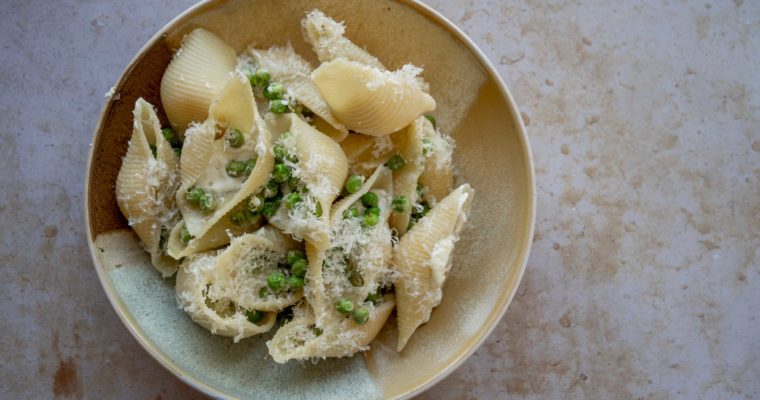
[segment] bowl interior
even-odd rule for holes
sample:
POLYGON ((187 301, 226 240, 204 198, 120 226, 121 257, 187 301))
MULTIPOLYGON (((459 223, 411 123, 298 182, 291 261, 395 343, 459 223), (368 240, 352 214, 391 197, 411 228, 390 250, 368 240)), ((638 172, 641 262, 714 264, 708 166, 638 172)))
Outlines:
POLYGON ((399 398, 418 392, 445 375, 474 350, 501 317, 514 294, 527 261, 534 216, 534 188, 532 164, 526 137, 515 107, 495 72, 481 61, 481 56, 461 33, 424 6, 408 1, 349 2, 320 0, 277 1, 230 1, 203 2, 174 20, 140 52, 121 77, 96 129, 86 184, 86 214, 93 259, 106 292, 123 321, 139 341, 160 362, 185 381, 212 395, 243 398, 399 398), (347 36, 394 69, 408 62, 426 68, 423 74, 438 105, 435 114, 440 127, 451 134, 457 142, 455 158, 460 181, 470 183, 476 192, 470 219, 455 250, 454 262, 441 305, 434 310, 430 321, 417 331, 402 354, 396 354, 392 320, 364 356, 311 363, 278 365, 266 357, 266 334, 234 344, 227 338, 215 337, 195 324, 176 306, 172 281, 160 279, 118 209, 113 188, 132 129, 132 109, 139 96, 160 107, 159 88, 162 74, 183 35, 200 26, 221 36, 239 52, 252 42, 259 48, 291 43, 298 53, 316 64, 316 57, 301 37, 300 18, 314 7, 347 24, 347 36))

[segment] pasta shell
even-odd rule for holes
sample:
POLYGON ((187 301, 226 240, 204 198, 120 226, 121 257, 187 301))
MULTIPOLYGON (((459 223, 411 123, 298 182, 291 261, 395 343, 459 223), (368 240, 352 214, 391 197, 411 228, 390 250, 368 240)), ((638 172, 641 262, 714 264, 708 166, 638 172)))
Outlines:
POLYGON ((455 190, 440 202, 402 237, 394 250, 394 263, 399 274, 396 283, 397 307, 399 336, 397 350, 402 350, 417 327, 429 320, 432 309, 441 303, 442 288, 451 265, 451 254, 459 233, 467 218, 474 191, 467 183, 455 190))
MULTIPOLYGON (((403 133, 392 135, 397 152, 405 161, 404 167, 393 173, 394 196, 405 196, 411 206, 417 202, 417 185, 419 178, 423 171, 425 160, 423 154, 423 140, 426 127, 433 128, 425 117, 418 117, 403 133)), ((399 237, 404 235, 409 224, 412 208, 408 207, 402 212, 395 212, 390 215, 390 226, 397 231, 399 237)))
POLYGON ((160 133, 159 121, 152 106, 140 97, 136 102, 133 114, 134 118, 133 131, 128 150, 123 160, 116 182, 116 196, 119 207, 151 256, 152 265, 164 276, 171 276, 176 269, 176 263, 172 263, 162 257, 161 240, 162 231, 168 231, 176 220, 176 211, 173 200, 178 184, 177 159, 170 146, 160 133), (156 157, 152 153, 150 146, 156 146, 156 157))
POLYGON ((349 134, 346 129, 340 130, 335 128, 334 126, 327 122, 321 117, 315 116, 313 119, 313 126, 319 131, 332 139, 337 143, 340 143, 347 138, 349 134))
POLYGON ((326 62, 331 61, 337 58, 343 58, 351 61, 355 61, 382 70, 386 69, 378 59, 367 52, 363 49, 344 37, 345 27, 343 23, 337 22, 318 10, 312 10, 301 22, 305 40, 310 44, 317 55, 320 62, 326 62))
POLYGON ((243 311, 234 309, 230 303, 225 304, 221 302, 211 303, 211 308, 206 300, 206 288, 213 280, 213 257, 206 254, 187 258, 177 273, 176 286, 177 301, 182 309, 189 314, 194 321, 214 334, 233 338, 236 343, 241 339, 269 331, 276 321, 276 313, 267 313, 262 321, 258 324, 250 323, 243 311))
POLYGON ((388 135, 405 127, 423 113, 434 110, 437 105, 432 97, 423 91, 417 76, 422 70, 409 64, 400 70, 393 72, 384 71, 359 63, 339 58, 323 64, 312 73, 312 79, 335 116, 349 129, 354 131, 372 136, 388 135))
MULTIPOLYGON (((339 132, 343 135, 347 135, 349 131, 333 115, 327 104, 312 81, 310 76, 313 68, 308 62, 294 52, 291 45, 280 47, 273 47, 268 50, 249 49, 247 53, 252 56, 256 64, 260 67, 268 70, 273 80, 282 83, 287 91, 291 95, 301 104, 305 106, 330 126, 334 130, 339 132)), ((319 129, 322 133, 326 133, 324 129, 319 129)))
POLYGON ((341 143, 341 147, 343 148, 347 155, 352 173, 364 176, 368 176, 377 169, 377 167, 384 164, 394 151, 395 149, 391 136, 396 135, 396 132, 392 135, 375 137, 358 134, 351 134, 341 143))
POLYGON ((454 143, 452 139, 434 128, 429 121, 424 121, 424 131, 426 155, 424 169, 419 179, 420 183, 424 188, 423 197, 429 204, 434 205, 452 191, 454 180, 453 165, 452 156, 454 147, 454 143))
MULTIPOLYGON (((241 202, 265 184, 273 166, 270 135, 263 121, 258 114, 250 86, 246 79, 240 76, 233 76, 209 110, 209 119, 202 124, 195 124, 188 129, 181 160, 182 184, 177 194, 176 200, 183 217, 185 225, 191 235, 203 241, 208 231, 219 221, 241 202), (185 194, 195 185, 214 195, 218 205, 212 214, 204 214, 187 200, 185 194), (257 158, 255 168, 245 180, 228 176, 226 166, 229 161, 235 159, 245 160, 253 157, 257 158), (218 126, 241 130, 245 143, 239 148, 230 148, 223 137, 215 140, 218 126)), ((212 244, 197 243, 197 248, 209 248, 212 244)))
POLYGON ((230 72, 234 70, 236 62, 236 56, 235 51, 219 38, 205 29, 198 28, 194 30, 184 38, 182 45, 168 66, 162 78, 160 92, 163 108, 170 122, 175 129, 182 132, 193 122, 198 122, 206 120, 211 103, 219 94, 224 87, 229 77, 230 72))
POLYGON ((253 232, 261 226, 261 221, 254 223, 245 222, 244 224, 237 225, 232 222, 228 215, 222 218, 209 229, 206 232, 202 237, 192 239, 186 244, 181 241, 180 235, 184 222, 178 223, 172 230, 169 236, 167 250, 167 254, 178 260, 193 254, 221 247, 229 243, 232 238, 248 233, 253 232))

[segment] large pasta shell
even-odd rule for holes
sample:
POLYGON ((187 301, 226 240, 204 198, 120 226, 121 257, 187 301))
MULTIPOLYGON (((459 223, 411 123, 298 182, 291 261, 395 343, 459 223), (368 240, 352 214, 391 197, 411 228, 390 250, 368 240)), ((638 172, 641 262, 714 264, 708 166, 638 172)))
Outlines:
POLYGON ((160 246, 162 230, 169 230, 176 220, 176 211, 173 198, 178 185, 177 159, 170 145, 160 133, 159 121, 152 106, 140 97, 136 102, 133 114, 134 118, 133 131, 128 150, 116 180, 116 196, 119 207, 151 256, 152 265, 164 276, 171 276, 178 265, 164 258, 160 246), (156 146, 156 157, 152 154, 150 146, 156 146))
MULTIPOLYGON (((423 171, 425 160, 423 154, 423 140, 426 129, 432 129, 432 124, 422 115, 409 125, 405 131, 392 136, 397 153, 406 161, 401 169, 393 172, 393 190, 394 196, 405 196, 411 206, 417 202, 417 185, 419 178, 423 171)), ((412 208, 408 206, 404 211, 391 213, 390 226, 396 230, 399 237, 404 235, 409 224, 412 208)))
MULTIPOLYGON (((266 50, 249 49, 248 53, 252 56, 258 66, 268 70, 273 80, 282 83, 289 94, 319 117, 333 129, 344 135, 348 134, 347 129, 333 115, 329 107, 312 81, 310 76, 313 68, 307 61, 295 53, 291 45, 280 47, 276 46, 266 50)), ((323 129, 318 128, 321 132, 326 133, 323 129)))
POLYGON ((467 218, 474 192, 467 183, 456 189, 440 202, 402 237, 394 250, 394 263, 399 274, 396 283, 397 310, 399 335, 397 350, 402 350, 417 327, 429 320, 432 309, 441 303, 442 288, 451 265, 451 254, 459 233, 467 218))
POLYGON ((235 310, 233 305, 229 303, 219 306, 207 301, 207 286, 213 282, 215 265, 213 255, 207 254, 187 258, 178 271, 176 281, 176 290, 177 300, 181 308, 197 323, 215 334, 230 337, 236 342, 243 338, 266 332, 274 325, 276 318, 276 313, 267 313, 262 321, 258 324, 251 323, 242 310, 235 310), (209 303, 215 307, 210 307, 209 303))
POLYGON ((335 116, 350 130, 373 136, 387 135, 405 127, 423 113, 434 110, 437 105, 432 97, 423 91, 417 77, 421 69, 408 65, 395 72, 384 71, 359 63, 339 58, 323 64, 312 73, 312 79, 335 116))
POLYGON ((337 58, 341 58, 362 63, 382 70, 386 69, 380 61, 363 49, 344 37, 345 27, 343 23, 337 22, 318 10, 312 10, 301 22, 305 39, 312 47, 321 62, 326 62, 331 61, 337 58))
POLYGON ((424 188, 423 197, 429 204, 434 205, 446 196, 452 190, 454 181, 453 164, 452 157, 454 147, 454 143, 452 139, 434 128, 427 120, 426 123, 425 131, 426 151, 426 157, 424 169, 419 179, 420 183, 424 188))
POLYGON ((162 78, 160 92, 163 108, 173 127, 181 132, 185 130, 191 122, 198 122, 203 121, 207 118, 210 105, 224 87, 229 77, 230 72, 234 70, 236 62, 236 52, 222 40, 207 30, 199 28, 194 30, 185 37, 181 46, 168 66, 162 78))

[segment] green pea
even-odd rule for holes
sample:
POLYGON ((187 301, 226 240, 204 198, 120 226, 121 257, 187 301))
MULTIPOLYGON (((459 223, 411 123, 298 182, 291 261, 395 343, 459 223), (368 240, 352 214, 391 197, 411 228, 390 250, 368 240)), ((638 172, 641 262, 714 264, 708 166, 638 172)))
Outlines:
POLYGON ((150 150, 154 158, 158 157, 157 156, 157 147, 154 145, 149 145, 150 150))
POLYGON ((314 213, 317 218, 321 217, 323 212, 321 205, 319 202, 317 202, 315 208, 314 213))
POLYGON ((353 309, 352 318, 357 324, 363 324, 367 322, 369 318, 369 312, 366 308, 362 307, 359 307, 354 310, 353 309))
POLYGON ((381 290, 379 287, 378 290, 375 292, 368 295, 365 301, 367 302, 371 302, 376 305, 383 299, 383 295, 381 290))
POLYGON ((231 222, 235 225, 239 226, 243 224, 246 220, 246 217, 243 211, 235 211, 231 213, 229 217, 231 222))
POLYGON ((234 148, 238 148, 242 146, 245 140, 244 136, 240 130, 233 128, 228 131, 227 136, 227 141, 230 146, 234 148))
POLYGON ((245 315, 248 321, 255 324, 256 323, 260 322, 264 317, 264 313, 260 311, 256 310, 252 310, 250 311, 246 311, 245 315))
POLYGON ((419 217, 423 217, 430 211, 430 207, 428 203, 423 201, 424 202, 418 203, 422 206, 422 210, 420 211, 418 211, 418 214, 421 216, 419 217))
POLYGON ((276 114, 282 114, 287 112, 289 108, 289 103, 287 100, 278 99, 270 101, 270 111, 271 111, 276 114))
POLYGON ((342 299, 337 303, 336 308, 338 312, 342 313, 347 314, 353 311, 354 306, 351 300, 346 299, 342 299))
POLYGON ((377 195, 373 192, 368 192, 361 196, 361 200, 362 204, 366 207, 375 207, 378 205, 379 199, 377 195))
POLYGON ((296 261, 291 265, 291 272, 296 276, 300 277, 304 277, 306 273, 308 267, 307 260, 303 259, 300 259, 296 261))
POLYGON ((269 84, 271 77, 269 73, 266 69, 260 68, 253 74, 249 76, 249 81, 252 86, 259 87, 265 87, 269 84))
POLYGON ((257 160, 256 158, 252 158, 245 161, 245 166, 243 172, 244 176, 249 176, 255 168, 257 160))
POLYGON ((181 147, 182 143, 181 141, 172 128, 168 127, 167 128, 163 128, 161 131, 163 136, 170 145, 170 146, 174 148, 181 147))
POLYGON ((300 180, 296 177, 291 177, 288 181, 288 183, 287 183, 290 189, 294 191, 297 189, 300 184, 300 180))
POLYGON ((197 204, 200 200, 200 199, 205 193, 205 191, 201 188, 193 186, 187 190, 185 197, 188 202, 193 204, 197 204))
POLYGON ((426 138, 422 140, 422 152, 424 156, 428 155, 432 149, 432 140, 426 138))
POLYGON ((288 288, 295 290, 302 288, 303 288, 304 284, 304 280, 302 277, 294 276, 296 275, 292 275, 287 277, 286 281, 288 288))
POLYGON ((284 274, 280 272, 273 272, 267 276, 267 284, 269 288, 276 292, 277 292, 283 289, 286 283, 286 279, 284 274))
POLYGON ((363 177, 359 175, 354 175, 350 177, 349 177, 344 186, 345 189, 347 193, 354 193, 360 189, 363 183, 363 177))
POLYGON ((266 287, 262 287, 259 291, 259 297, 262 298, 267 298, 269 294, 269 291, 267 287, 265 286, 266 287))
POLYGON ((199 205, 200 209, 203 214, 209 214, 215 210, 217 206, 216 200, 214 198, 212 194, 204 193, 199 200, 199 205))
POLYGON ((287 253, 287 261, 289 265, 293 265, 296 261, 304 259, 305 261, 306 257, 303 251, 299 250, 289 250, 287 253))
POLYGON ((188 242, 194 238, 189 232, 186 226, 184 225, 183 225, 180 231, 180 238, 183 243, 187 244, 188 242))
POLYGON ((320 336, 324 333, 322 329, 316 326, 312 328, 313 333, 314 331, 315 336, 319 337, 320 336))
POLYGON ((434 116, 430 115, 424 115, 424 116, 433 126, 435 129, 437 126, 436 119, 434 116))
POLYGON ((365 210, 365 214, 371 214, 375 215, 379 217, 380 213, 380 209, 377 207, 370 207, 365 210))
POLYGON ((272 175, 275 182, 280 183, 285 183, 290 179, 291 175, 291 171, 286 165, 282 164, 276 164, 273 171, 272 175))
POLYGON ((266 87, 263 92, 264 97, 271 100, 274 100, 282 98, 284 91, 284 87, 281 83, 275 82, 270 82, 266 87))
POLYGON ((379 216, 377 214, 371 213, 365 213, 362 220, 362 225, 366 227, 372 227, 378 224, 379 220, 379 216))
POLYGON ((405 165, 405 161, 402 156, 398 154, 393 154, 395 155, 391 156, 387 163, 388 168, 392 170, 393 171, 397 171, 401 169, 405 165))
POLYGON ((299 194, 295 192, 291 193, 285 197, 285 204, 288 209, 293 209, 298 204, 302 202, 303 200, 300 194, 299 194))
POLYGON ((409 205, 409 202, 407 197, 403 195, 401 196, 395 197, 392 201, 392 210, 400 213, 406 211, 409 205))
POLYGON ((233 160, 228 162, 225 169, 228 176, 233 177, 239 177, 245 173, 246 165, 244 161, 233 160))
POLYGON ((265 197, 270 198, 277 196, 279 192, 279 183, 278 183, 273 179, 271 179, 267 182, 266 187, 266 191, 268 192, 265 197))
POLYGON ((265 201, 261 212, 264 216, 269 217, 271 217, 276 213, 280 206, 280 204, 279 200, 269 200, 265 201))
POLYGON ((361 274, 354 268, 348 268, 347 275, 348 273, 348 279, 351 285, 355 287, 360 287, 364 285, 364 280, 361 274))
POLYGON ((275 158, 278 162, 282 162, 286 157, 288 153, 284 146, 279 145, 275 145, 273 149, 273 151, 275 158))
POLYGON ((343 215, 344 219, 347 219, 359 217, 359 210, 355 207, 350 207, 350 208, 344 211, 343 215))

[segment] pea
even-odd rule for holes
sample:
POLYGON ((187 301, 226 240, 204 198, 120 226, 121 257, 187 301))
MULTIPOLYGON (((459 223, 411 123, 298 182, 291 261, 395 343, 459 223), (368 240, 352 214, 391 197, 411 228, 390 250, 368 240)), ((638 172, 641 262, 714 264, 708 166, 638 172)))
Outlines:
POLYGON ((287 277, 286 281, 287 285, 290 289, 296 290, 304 287, 304 280, 302 277, 294 276, 296 275, 292 275, 287 277))
POLYGON ((231 213, 229 217, 231 222, 235 225, 239 226, 243 224, 246 220, 246 216, 243 211, 235 211, 231 213))
POLYGON ((355 207, 350 207, 350 208, 344 211, 343 215, 344 219, 347 219, 359 217, 359 212, 357 208, 355 207))
POLYGON ((249 81, 253 87, 265 87, 269 84, 271 77, 269 73, 266 69, 260 68, 253 74, 249 76, 249 81))
POLYGON ((175 132, 171 127, 166 127, 168 128, 163 128, 161 131, 163 136, 170 145, 170 146, 174 148, 181 147, 182 143, 178 136, 177 136, 175 132))
POLYGON ((275 82, 270 82, 266 87, 263 92, 264 97, 271 100, 274 100, 282 98, 284 91, 284 87, 281 83, 275 82))
POLYGON ((233 160, 228 162, 225 168, 227 175, 231 177, 239 177, 245 173, 246 167, 246 163, 242 161, 233 160))
POLYGON ((317 202, 315 208, 314 213, 317 218, 321 217, 323 212, 321 205, 319 202, 317 202))
POLYGON ((358 175, 354 175, 350 177, 349 177, 344 186, 345 189, 347 193, 354 193, 360 189, 363 183, 363 177, 358 175))
POLYGON ((362 220, 362 225, 366 227, 372 227, 378 224, 379 220, 379 215, 372 213, 365 213, 362 220))
POLYGON ((269 291, 267 287, 265 286, 266 287, 262 287, 259 291, 259 296, 260 298, 264 298, 268 297, 269 293, 269 291))
POLYGON ((370 207, 365 210, 365 214, 371 214, 375 215, 379 217, 380 213, 380 209, 377 207, 370 207))
POLYGON ((183 225, 180 231, 180 238, 183 243, 187 244, 188 242, 194 238, 189 232, 186 226, 184 225, 183 225))
POLYGON ((286 196, 285 201, 286 207, 289 209, 293 209, 298 204, 303 201, 301 195, 295 192, 293 192, 286 196))
POLYGON ((298 186, 300 185, 300 181, 299 179, 295 177, 291 177, 288 181, 288 183, 287 183, 290 189, 294 191, 297 190, 298 186))
POLYGON ((379 199, 377 195, 373 192, 368 192, 361 196, 361 200, 362 204, 366 207, 375 207, 378 205, 379 199))
POLYGON ((369 312, 366 308, 362 307, 358 307, 353 311, 352 315, 352 319, 358 324, 363 324, 367 322, 369 318, 369 312))
POLYGON ((255 324, 256 323, 260 322, 263 318, 264 317, 264 313, 260 311, 256 310, 251 310, 253 311, 247 311, 245 314, 248 321, 255 324))
POLYGON ((267 182, 266 186, 265 197, 268 198, 272 198, 278 195, 279 191, 279 183, 278 183, 272 179, 271 180, 267 182))
POLYGON ((249 176, 255 168, 257 160, 256 158, 252 158, 245 161, 245 166, 243 172, 244 176, 249 176))
POLYGON ((407 197, 403 195, 401 196, 395 197, 392 201, 392 210, 399 213, 404 212, 408 208, 409 202, 407 197))
POLYGON ((193 186, 187 190, 185 197, 188 202, 194 204, 198 204, 201 198, 205 193, 205 191, 201 188, 193 186))
POLYGON ((242 146, 245 140, 244 136, 240 130, 233 128, 228 131, 227 136, 227 141, 230 146, 234 148, 238 148, 242 146))
POLYGON ((312 328, 313 333, 314 331, 315 336, 319 337, 320 336, 324 333, 322 329, 316 326, 312 328))
POLYGON ((270 111, 271 111, 276 114, 282 114, 287 112, 289 107, 289 103, 287 100, 278 99, 270 101, 270 111))
POLYGON ((307 258, 306 257, 303 251, 299 250, 291 250, 287 252, 287 260, 288 264, 292 266, 296 261, 300 260, 304 260, 307 258))
POLYGON ((289 180, 291 176, 291 172, 289 168, 285 165, 280 163, 281 164, 276 164, 274 170, 272 174, 274 181, 278 183, 284 183, 289 180))
POLYGON ((198 202, 200 209, 203 214, 210 214, 216 209, 217 205, 216 201, 212 194, 204 193, 201 197, 198 202))
POLYGON ((378 288, 378 290, 374 293, 370 293, 367 297, 365 301, 367 302, 371 302, 376 305, 381 301, 383 297, 382 292, 380 288, 378 288))
POLYGON ((298 260, 294 262, 291 266, 291 272, 296 276, 300 277, 304 277, 306 273, 308 265, 307 266, 307 261, 304 259, 298 259, 298 260))
POLYGON ((275 145, 273 149, 273 151, 275 158, 278 162, 282 162, 287 156, 288 153, 284 146, 279 145, 275 145))
POLYGON ((280 204, 279 200, 269 200, 265 201, 261 212, 264 216, 268 217, 272 217, 277 211, 279 208, 280 204))
POLYGON ((285 287, 286 281, 285 275, 280 272, 273 272, 267 276, 267 284, 269 288, 276 292, 280 291, 285 287))
POLYGON ((348 274, 348 279, 351 285, 355 287, 360 287, 364 285, 364 280, 361 274, 354 268, 349 268, 347 272, 348 274))
POLYGON ((351 301, 351 300, 346 299, 342 299, 337 303, 336 308, 340 313, 347 314, 352 312, 354 307, 352 302, 351 301))
POLYGON ((405 161, 402 156, 398 154, 393 154, 395 155, 391 156, 387 163, 388 168, 392 170, 393 171, 397 171, 401 169, 405 165, 405 161))

